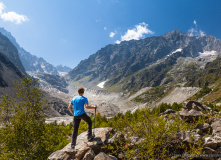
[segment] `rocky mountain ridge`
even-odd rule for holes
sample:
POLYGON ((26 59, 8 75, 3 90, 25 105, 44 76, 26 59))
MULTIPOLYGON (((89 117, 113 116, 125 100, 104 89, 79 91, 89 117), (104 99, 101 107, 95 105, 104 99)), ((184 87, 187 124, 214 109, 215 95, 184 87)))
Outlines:
POLYGON ((5 29, 0 27, 0 32, 10 40, 13 45, 17 48, 19 56, 24 67, 26 71, 32 72, 31 71, 35 72, 39 72, 56 75, 59 75, 59 72, 67 72, 71 70, 69 67, 58 65, 60 66, 55 67, 51 64, 47 62, 41 57, 40 58, 31 54, 28 52, 17 43, 16 39, 12 36, 10 32, 6 31, 5 29))
POLYGON ((184 82, 185 77, 178 77, 171 74, 174 67, 179 61, 183 63, 187 57, 194 59, 203 55, 204 57, 213 55, 213 57, 204 59, 204 63, 198 63, 202 58, 196 62, 202 69, 205 63, 213 61, 221 51, 221 41, 210 35, 200 36, 191 36, 178 30, 174 30, 161 36, 156 36, 138 40, 124 41, 119 44, 112 45, 108 45, 89 57, 89 58, 80 62, 79 65, 69 72, 70 80, 75 83, 79 83, 89 87, 95 87, 98 83, 106 81, 105 86, 106 89, 112 91, 137 91, 144 87, 157 86, 169 83, 176 80, 180 83, 184 82))
POLYGON ((0 52, 9 58, 9 60, 20 70, 21 74, 22 72, 25 76, 26 74, 25 70, 20 60, 18 52, 16 48, 10 41, 7 37, 0 33, 0 52))
POLYGON ((24 75, 9 59, 9 58, 0 52, 0 87, 4 88, 5 87, 14 86, 13 81, 17 80, 21 80, 20 79, 25 76, 24 75))

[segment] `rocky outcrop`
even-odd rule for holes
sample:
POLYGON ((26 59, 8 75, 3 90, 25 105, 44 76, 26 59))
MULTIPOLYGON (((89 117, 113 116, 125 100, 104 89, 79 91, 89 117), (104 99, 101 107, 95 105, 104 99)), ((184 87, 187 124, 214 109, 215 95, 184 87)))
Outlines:
POLYGON ((23 66, 21 62, 19 57, 18 50, 16 48, 7 37, 0 33, 0 52, 9 58, 9 59, 18 69, 22 74, 27 75, 23 66))
POLYGON ((21 78, 25 77, 24 76, 15 65, 11 62, 9 58, 0 52, 0 88, 3 87, 11 87, 15 86, 14 81, 18 81, 22 79, 21 78))
POLYGON ((183 103, 183 107, 181 111, 179 113, 181 118, 185 120, 190 122, 196 120, 200 117, 203 116, 207 116, 205 115, 204 115, 202 111, 210 112, 208 111, 210 111, 208 107, 204 106, 200 103, 196 101, 188 101, 187 103, 183 103))
POLYGON ((105 150, 101 147, 105 144, 111 144, 115 141, 110 141, 111 137, 117 133, 111 128, 107 127, 108 128, 97 128, 93 129, 94 134, 95 132, 95 139, 94 137, 93 141, 88 141, 87 138, 87 132, 84 132, 80 134, 77 138, 77 143, 74 150, 71 148, 71 144, 70 143, 65 147, 61 150, 55 152, 51 154, 48 158, 48 160, 75 160, 73 159, 82 160, 80 159, 87 160, 106 160, 110 159, 111 160, 115 157, 105 154, 105 150))

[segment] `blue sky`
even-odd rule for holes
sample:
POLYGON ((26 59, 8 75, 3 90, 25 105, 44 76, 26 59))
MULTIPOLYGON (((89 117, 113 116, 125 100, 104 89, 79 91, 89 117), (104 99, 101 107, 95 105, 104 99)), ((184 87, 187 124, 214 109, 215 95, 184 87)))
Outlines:
POLYGON ((24 49, 32 54, 43 58, 50 63, 56 66, 60 64, 68 66, 72 68, 76 66, 80 61, 87 58, 106 45, 111 44, 119 43, 124 40, 137 39, 153 36, 158 36, 176 29, 186 33, 190 30, 197 27, 198 31, 204 34, 210 34, 221 40, 221 0, 130 0, 18 0, 0 0, 0 27, 4 27, 8 31, 15 37, 17 41, 24 49))

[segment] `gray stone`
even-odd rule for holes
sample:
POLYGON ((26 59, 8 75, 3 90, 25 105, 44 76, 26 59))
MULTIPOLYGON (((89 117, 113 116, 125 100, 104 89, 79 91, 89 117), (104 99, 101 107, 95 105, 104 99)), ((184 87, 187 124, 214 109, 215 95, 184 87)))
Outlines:
POLYGON ((198 132, 202 134, 201 132, 207 132, 212 130, 212 127, 208 123, 205 123, 203 125, 199 125, 196 127, 198 132), (199 131, 199 130, 201 130, 199 131), (202 131, 200 132, 200 131, 202 131))
POLYGON ((93 160, 112 160, 110 157, 103 152, 101 152, 93 158, 95 159, 93 160))
MULTIPOLYGON (((70 143, 61 150, 55 152, 51 154, 48 158, 48 160, 61 160, 82 159, 89 150, 93 150, 95 153, 95 154, 99 153, 101 148, 103 144, 108 142, 108 139, 110 139, 112 134, 114 134, 115 133, 113 129, 109 127, 105 127, 107 128, 96 128, 95 131, 95 137, 92 142, 91 140, 90 143, 87 139, 87 131, 80 134, 77 138, 77 142, 74 150, 71 147, 71 143, 70 143)), ((88 156, 89 158, 89 155, 88 156)))
POLYGON ((196 120, 201 116, 203 116, 203 113, 201 111, 197 111, 193 109, 189 110, 190 111, 182 109, 179 113, 180 113, 180 117, 185 120, 190 122, 196 120))
POLYGON ((176 113, 176 111, 171 109, 167 109, 163 114, 165 114, 176 113))
POLYGON ((200 103, 196 101, 191 100, 186 103, 186 107, 184 107, 188 109, 186 110, 190 110, 193 109, 196 105, 197 107, 200 111, 205 110, 207 109, 200 103))
POLYGON ((213 122, 211 125, 211 126, 213 130, 213 134, 217 134, 221 135, 221 120, 220 120, 213 122))
POLYGON ((118 160, 115 156, 111 155, 107 155, 113 160, 118 160))
POLYGON ((209 147, 204 147, 202 151, 203 152, 205 152, 205 154, 216 154, 217 152, 217 151, 209 147))
POLYGON ((204 134, 202 133, 204 132, 200 129, 196 129, 196 133, 200 135, 204 134))
POLYGON ((218 148, 217 147, 217 143, 216 140, 210 137, 206 137, 205 140, 204 147, 208 147, 214 149, 218 148))
POLYGON ((90 149, 84 156, 83 160, 93 160, 95 156, 95 152, 94 154, 93 150, 90 149))

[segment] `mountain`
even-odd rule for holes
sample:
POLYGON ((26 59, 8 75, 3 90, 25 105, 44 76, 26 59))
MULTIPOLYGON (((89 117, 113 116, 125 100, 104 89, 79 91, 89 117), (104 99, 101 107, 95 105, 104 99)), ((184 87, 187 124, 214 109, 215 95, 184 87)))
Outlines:
POLYGON ((1 88, 10 87, 14 86, 13 82, 19 80, 24 77, 24 74, 10 61, 8 57, 1 53, 0 54, 0 91, 1 89, 1 88))
POLYGON ((186 83, 186 73, 181 72, 187 67, 193 67, 194 63, 197 69, 203 69, 206 63, 210 62, 217 58, 218 54, 221 53, 221 41, 210 35, 200 36, 191 36, 178 30, 174 30, 161 36, 156 36, 138 40, 124 41, 119 44, 109 45, 101 49, 87 59, 80 62, 79 65, 69 72, 68 76, 73 83, 82 84, 87 87, 94 87, 103 82, 105 89, 112 91, 136 91, 144 87, 157 86, 174 82, 179 83, 186 83))
POLYGON ((66 66, 61 65, 57 65, 59 66, 56 66, 56 69, 60 72, 67 72, 71 71, 71 68, 66 66))
POLYGON ((69 70, 70 72, 71 70, 72 69, 66 66, 59 65, 55 68, 58 70, 60 76, 64 76, 68 74, 69 70))
MULTIPOLYGON (((57 68, 55 67, 51 64, 47 62, 42 58, 41 57, 39 58, 33 55, 32 55, 24 49, 17 43, 15 38, 11 35, 11 33, 7 31, 3 28, 0 27, 0 32, 7 37, 16 48, 17 48, 19 56, 24 67, 26 71, 38 72, 47 73, 55 75, 59 75, 57 68)), ((67 69, 65 66, 62 68, 67 69)), ((60 68, 59 66, 58 68, 60 68)))
POLYGON ((7 37, 0 33, 0 52, 9 58, 12 63, 18 68, 21 73, 25 75, 26 73, 24 68, 20 60, 17 49, 16 48, 10 41, 7 37))

